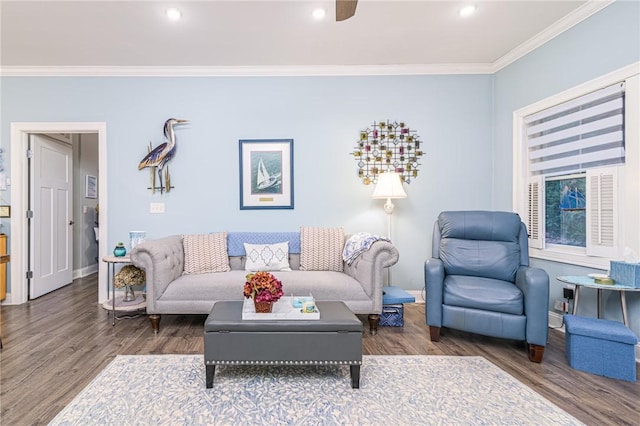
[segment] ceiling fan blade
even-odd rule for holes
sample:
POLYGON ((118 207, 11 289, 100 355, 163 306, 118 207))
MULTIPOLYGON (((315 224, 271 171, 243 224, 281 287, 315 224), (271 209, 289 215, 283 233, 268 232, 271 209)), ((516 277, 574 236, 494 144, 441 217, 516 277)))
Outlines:
POLYGON ((357 4, 357 0, 336 0, 336 21, 342 21, 354 16, 356 9, 357 4))

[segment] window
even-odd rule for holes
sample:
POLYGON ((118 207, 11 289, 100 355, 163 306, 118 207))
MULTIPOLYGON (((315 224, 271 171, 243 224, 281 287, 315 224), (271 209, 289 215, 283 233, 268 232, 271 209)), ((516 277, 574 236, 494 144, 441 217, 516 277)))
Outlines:
POLYGON ((610 259, 621 259, 623 248, 629 247, 640 254, 640 232, 636 224, 640 208, 637 193, 638 168, 640 164, 640 144, 638 111, 639 63, 628 67, 515 112, 514 117, 514 208, 526 221, 529 234, 530 255, 534 257, 608 270, 610 259))
POLYGON ((575 175, 573 176, 563 176, 546 180, 544 196, 545 203, 544 207, 545 215, 545 240, 547 244, 565 245, 586 248, 586 179, 584 175, 575 175))

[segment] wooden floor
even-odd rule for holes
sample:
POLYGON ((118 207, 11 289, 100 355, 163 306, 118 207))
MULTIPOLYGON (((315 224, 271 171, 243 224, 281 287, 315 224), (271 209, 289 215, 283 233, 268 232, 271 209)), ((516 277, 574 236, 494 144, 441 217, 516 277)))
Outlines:
MULTIPOLYGON (((97 305, 97 282, 95 274, 24 305, 1 307, 0 332, 4 346, 1 352, 0 425, 23 425, 46 424, 67 404, 118 354, 203 354, 203 315, 162 316, 160 334, 154 335, 146 317, 118 321, 113 328, 105 310, 97 305)), ((382 327, 375 337, 366 332, 363 338, 364 353, 391 355, 409 354, 438 355, 467 355, 484 357, 583 422, 592 425, 640 425, 640 382, 633 383, 605 378, 570 369, 565 359, 563 333, 552 329, 542 364, 529 363, 524 343, 489 338, 445 329, 439 343, 430 343, 424 319, 424 304, 405 305, 405 327, 382 327)))

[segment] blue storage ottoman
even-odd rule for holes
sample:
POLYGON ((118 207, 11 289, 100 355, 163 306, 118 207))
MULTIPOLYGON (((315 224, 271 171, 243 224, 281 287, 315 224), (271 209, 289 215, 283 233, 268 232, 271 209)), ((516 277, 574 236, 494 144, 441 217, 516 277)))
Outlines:
POLYGON ((568 362, 572 368, 603 376, 630 381, 636 381, 636 371, 634 347, 638 340, 634 333, 622 323, 615 321, 569 315, 565 315, 564 320, 566 332, 566 354, 568 362))
POLYGON ((415 298, 399 287, 393 286, 383 287, 383 305, 379 325, 382 326, 389 326, 400 327, 404 326, 403 303, 415 303, 415 298))

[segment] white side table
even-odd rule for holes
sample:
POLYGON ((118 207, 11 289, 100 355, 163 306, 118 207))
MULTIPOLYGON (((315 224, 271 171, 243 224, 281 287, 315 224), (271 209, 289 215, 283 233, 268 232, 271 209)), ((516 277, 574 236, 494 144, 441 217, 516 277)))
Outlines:
MULTIPOLYGON (((137 311, 146 307, 146 301, 132 305, 116 307, 115 288, 115 268, 117 264, 132 264, 129 255, 118 257, 111 255, 107 256, 104 256, 102 260, 107 263, 108 274, 107 287, 111 282, 111 289, 112 297, 110 306, 108 306, 108 301, 103 305, 106 309, 110 308, 112 315, 112 325, 115 327, 116 319, 131 318, 135 316, 128 316, 116 317, 116 311, 137 311)), ((109 292, 109 288, 107 288, 107 295, 109 292)))
POLYGON ((596 284, 593 278, 586 276, 559 276, 555 278, 561 282, 575 285, 574 304, 572 314, 576 316, 577 312, 580 290, 581 287, 585 287, 597 289, 597 317, 602 319, 602 290, 619 291, 623 321, 625 326, 629 327, 628 313, 626 299, 626 292, 629 291, 635 292, 640 290, 639 288, 617 282, 613 284, 596 284))

